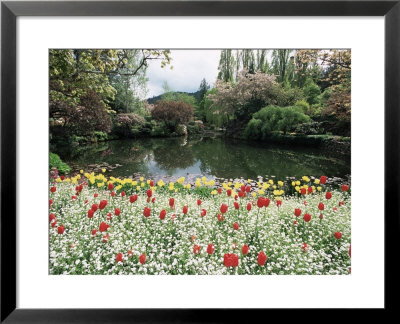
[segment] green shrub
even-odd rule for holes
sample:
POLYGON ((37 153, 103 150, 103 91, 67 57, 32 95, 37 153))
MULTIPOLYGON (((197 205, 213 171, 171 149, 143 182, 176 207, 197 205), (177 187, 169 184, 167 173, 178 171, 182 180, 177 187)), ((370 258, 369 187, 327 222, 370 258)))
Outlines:
POLYGON ((120 137, 135 137, 135 136, 131 131, 133 126, 139 127, 144 125, 145 123, 145 119, 141 116, 133 113, 129 113, 125 114, 119 114, 114 118, 113 129, 112 128, 113 133, 119 136, 120 137))
POLYGON ((166 137, 170 135, 170 131, 166 124, 162 122, 160 122, 153 126, 151 132, 151 136, 158 137, 166 137))
POLYGON ((309 103, 305 100, 300 100, 295 103, 295 106, 300 107, 301 107, 304 114, 306 114, 310 115, 310 111, 311 112, 309 103))
POLYGON ((309 104, 312 105, 319 103, 321 91, 318 85, 314 83, 311 79, 307 79, 307 80, 303 89, 303 92, 306 99, 309 104))
POLYGON ((260 139, 261 137, 262 131, 261 133, 262 124, 262 120, 258 119, 252 118, 248 124, 245 130, 244 134, 245 138, 252 139, 260 139))
POLYGON ((106 133, 99 131, 95 131, 93 134, 93 135, 96 139, 96 140, 100 142, 105 141, 109 140, 108 139, 108 135, 106 133))
POLYGON ((61 159, 58 154, 52 153, 50 151, 49 160, 49 170, 53 169, 51 168, 55 168, 58 170, 59 174, 65 174, 71 171, 71 168, 64 162, 61 159))
POLYGON ((249 139, 264 139, 274 132, 282 131, 285 134, 294 129, 297 125, 308 122, 310 118, 302 112, 302 107, 294 106, 285 107, 273 106, 269 106, 262 109, 253 115, 253 119, 248 124, 245 129, 244 136, 249 139))

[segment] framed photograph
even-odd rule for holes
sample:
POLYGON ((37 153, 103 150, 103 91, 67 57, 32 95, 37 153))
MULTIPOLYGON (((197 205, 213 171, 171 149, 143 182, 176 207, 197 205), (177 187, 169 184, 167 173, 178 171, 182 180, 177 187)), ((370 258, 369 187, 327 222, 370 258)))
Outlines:
POLYGON ((393 263, 399 231, 398 221, 399 103, 400 5, 398 1, 131 1, 118 2, 4 1, 1 7, 1 189, 1 321, 6 323, 33 322, 226 322, 240 315, 261 317, 270 309, 361 309, 392 310, 395 302, 390 296, 398 282, 393 263))

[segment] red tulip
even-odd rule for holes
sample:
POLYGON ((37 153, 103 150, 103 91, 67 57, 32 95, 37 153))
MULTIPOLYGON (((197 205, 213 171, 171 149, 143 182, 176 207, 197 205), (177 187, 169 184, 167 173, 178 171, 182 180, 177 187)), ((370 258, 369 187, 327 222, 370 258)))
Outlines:
POLYGON ((230 190, 229 188, 227 191, 227 196, 231 196, 232 192, 231 188, 230 190))
POLYGON ((263 207, 268 207, 270 203, 270 199, 269 198, 265 198, 264 201, 263 205, 265 206, 263 207))
POLYGON ((323 218, 323 214, 322 213, 319 215, 319 219, 322 220, 323 218))
POLYGON ((330 192, 326 192, 325 196, 327 200, 328 199, 331 199, 332 195, 332 193, 330 192))
POLYGON ((50 190, 52 193, 56 192, 56 186, 55 188, 54 186, 50 188, 50 190))
POLYGON ((349 255, 351 258, 351 244, 349 247, 349 255))
POLYGON ((135 195, 130 196, 130 203, 132 203, 136 202, 138 197, 137 194, 133 194, 135 195))
POLYGON ((268 258, 267 258, 266 254, 262 251, 260 253, 259 251, 257 262, 258 260, 258 265, 263 266, 264 266, 268 258))
POLYGON ((60 178, 62 181, 66 178, 62 175, 61 174, 60 178))
POLYGON ((200 206, 202 202, 199 198, 197 201, 197 205, 200 206))
POLYGON ((245 185, 241 185, 241 190, 243 193, 246 189, 246 186, 245 185))
POLYGON ((305 188, 301 188, 301 195, 305 195, 306 193, 306 189, 305 188))
POLYGON ((112 196, 110 197, 114 197, 115 196, 115 192, 113 190, 110 195, 112 196))
POLYGON ((113 183, 110 182, 108 185, 108 189, 111 190, 113 190, 114 186, 113 183))
POLYGON ((201 215, 202 217, 206 216, 207 211, 204 209, 201 210, 201 215))
POLYGON ((193 253, 196 254, 196 255, 200 253, 201 246, 200 248, 200 246, 195 244, 193 248, 193 253))
POLYGON ((321 176, 320 178, 320 182, 321 184, 325 184, 327 179, 327 177, 325 176, 321 176))
POLYGON ((307 243, 302 243, 302 248, 303 252, 306 252, 308 250, 308 246, 307 243))
POLYGON ((299 217, 301 214, 301 210, 299 209, 295 209, 294 213, 296 217, 299 217))
POLYGON ((282 200, 278 200, 276 201, 277 207, 280 207, 282 204, 282 200))
POLYGON ((57 220, 55 219, 51 221, 51 225, 53 229, 56 225, 57 223, 57 220))
POLYGON ((107 220, 111 220, 112 219, 112 215, 109 211, 109 213, 107 213, 107 218, 106 216, 107 220))
POLYGON ((94 198, 97 198, 98 197, 98 193, 95 193, 94 196, 94 198))
POLYGON ((349 190, 349 186, 344 184, 344 185, 341 186, 342 191, 347 192, 349 190))
POLYGON ((133 255, 133 251, 131 250, 129 250, 127 255, 129 256, 127 257, 132 257, 133 255))
POLYGON ((188 212, 188 206, 184 206, 183 209, 183 214, 185 214, 185 216, 188 212))
POLYGON ((62 225, 58 227, 57 230, 58 234, 63 234, 65 229, 66 228, 62 225))
POLYGON ((101 200, 99 204, 99 209, 102 210, 106 207, 107 203, 107 200, 101 200))
POLYGON ((123 261, 123 257, 121 253, 118 253, 116 257, 116 262, 122 262, 123 261))
POLYGON ((224 254, 224 265, 227 267, 237 267, 239 262, 239 258, 238 255, 234 254, 226 254, 228 253, 224 254))
POLYGON ((152 190, 151 189, 147 190, 146 194, 147 192, 147 196, 149 199, 152 195, 152 190))
POLYGON ((101 222, 99 226, 100 233, 101 232, 107 231, 107 229, 111 226, 104 222, 101 222))
POLYGON ((224 220, 224 216, 220 214, 217 215, 218 221, 222 222, 224 220))
POLYGON ((151 213, 151 209, 147 207, 145 207, 143 213, 143 214, 145 217, 149 217, 151 213))
POLYGON ((121 197, 124 197, 126 194, 123 190, 121 193, 121 197))
POLYGON ((98 205, 97 204, 93 204, 91 208, 93 211, 94 212, 96 212, 98 208, 98 205))
POLYGON ((318 206, 319 210, 322 210, 320 211, 324 210, 324 205, 321 201, 318 206))
POLYGON ((120 210, 121 209, 117 208, 115 210, 115 215, 118 216, 120 215, 120 210))
POLYGON ((334 235, 335 238, 338 239, 338 240, 342 238, 342 233, 340 232, 335 232, 334 235))
POLYGON ((228 206, 227 205, 223 203, 224 204, 221 204, 220 210, 222 214, 226 213, 228 209, 228 206))
POLYGON ((261 197, 258 198, 257 203, 258 208, 260 208, 264 207, 264 202, 265 198, 261 196, 261 197))
POLYGON ((49 216, 49 221, 51 222, 54 218, 55 220, 55 214, 53 213, 52 212, 49 216))
POLYGON ((140 254, 139 260, 141 264, 144 264, 146 261, 146 254, 142 254, 141 256, 140 254))
POLYGON ((94 214, 94 211, 91 209, 87 211, 89 212, 87 213, 89 218, 92 218, 94 214))
POLYGON ((162 220, 165 219, 166 213, 166 211, 165 210, 161 210, 159 218, 162 220))
POLYGON ((239 203, 235 202, 234 203, 234 207, 237 211, 240 207, 239 203))
POLYGON ((308 187, 307 191, 310 195, 313 191, 312 187, 308 187))
POLYGON ((209 244, 207 248, 207 252, 210 256, 215 250, 214 246, 213 244, 209 244))
POLYGON ((248 203, 247 206, 247 211, 251 211, 252 207, 251 203, 248 203))
POLYGON ((222 188, 218 188, 218 190, 217 190, 220 195, 222 192, 222 188))
POLYGON ((172 209, 174 206, 174 198, 170 198, 169 201, 169 205, 172 209))
POLYGON ((153 204, 154 204, 156 200, 154 196, 151 201, 153 204))
POLYGON ((242 248, 242 253, 243 255, 247 255, 249 250, 249 249, 248 245, 244 244, 242 248))
POLYGON ((236 221, 233 225, 234 230, 238 230, 239 229, 239 225, 236 221))
POLYGON ((95 236, 97 232, 96 228, 95 230, 94 228, 91 233, 92 236, 95 236))
POLYGON ((154 182, 152 179, 149 184, 151 187, 154 187, 154 182))
POLYGON ((305 213, 303 218, 305 222, 309 222, 311 219, 311 215, 307 213, 305 213))

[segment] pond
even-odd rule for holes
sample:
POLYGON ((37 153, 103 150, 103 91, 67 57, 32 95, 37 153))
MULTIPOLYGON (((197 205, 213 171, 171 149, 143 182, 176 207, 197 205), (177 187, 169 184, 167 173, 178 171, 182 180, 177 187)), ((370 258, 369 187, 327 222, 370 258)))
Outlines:
POLYGON ((175 179, 181 176, 191 179, 204 175, 208 178, 218 178, 233 179, 237 178, 250 179, 255 179, 259 176, 265 177, 274 176, 279 180, 289 177, 299 178, 305 175, 319 177, 323 175, 345 179, 349 179, 350 171, 350 157, 330 156, 318 149, 306 147, 287 147, 222 138, 202 138, 194 139, 180 138, 149 138, 130 140, 118 140, 83 146, 56 147, 51 150, 57 154, 75 170, 81 169, 99 171, 101 167, 106 167, 108 176, 127 177, 142 175, 156 180, 160 178, 175 179))

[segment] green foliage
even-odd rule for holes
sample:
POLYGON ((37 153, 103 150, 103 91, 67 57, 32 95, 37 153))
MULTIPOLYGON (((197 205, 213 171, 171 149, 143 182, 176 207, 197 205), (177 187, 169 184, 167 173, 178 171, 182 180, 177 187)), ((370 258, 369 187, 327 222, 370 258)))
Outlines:
POLYGON ((263 121, 260 119, 252 118, 249 122, 245 130, 244 134, 245 138, 252 139, 261 139, 262 135, 261 129, 263 125, 263 121))
POLYGON ((225 113, 224 112, 223 108, 216 104, 214 102, 209 96, 211 94, 216 94, 218 89, 214 88, 212 89, 207 91, 206 95, 205 95, 203 100, 204 102, 204 111, 206 122, 214 125, 218 127, 222 127, 226 125, 229 121, 229 115, 225 113))
POLYGON ((95 131, 93 134, 93 135, 97 142, 107 141, 108 139, 108 134, 105 133, 100 131, 95 131))
POLYGON ((315 135, 320 134, 324 132, 321 122, 311 121, 309 121, 309 122, 297 125, 294 130, 296 134, 309 135, 315 135))
POLYGON ((165 123, 163 122, 159 122, 161 123, 158 123, 153 127, 151 132, 151 136, 156 137, 166 137, 171 135, 171 133, 169 129, 165 123))
POLYGON ((127 114, 119 114, 114 118, 113 129, 113 133, 119 136, 124 138, 137 137, 140 132, 141 127, 145 125, 145 120, 143 117, 133 113, 127 114))
POLYGON ((309 116, 310 112, 310 104, 305 100, 300 100, 295 103, 295 106, 300 107, 301 107, 304 114, 308 114, 309 116))
POLYGON ((295 105, 295 103, 304 99, 303 90, 297 87, 291 87, 287 84, 284 88, 283 86, 278 87, 274 93, 273 100, 273 101, 277 103, 275 104, 282 107, 291 106, 295 105))
POLYGON ((313 82, 312 79, 307 79, 307 80, 304 86, 303 91, 305 97, 307 101, 310 105, 318 104, 320 101, 320 97, 321 91, 318 85, 313 82))
POLYGON ((170 50, 150 50, 142 49, 138 50, 110 49, 51 49, 49 53, 49 79, 50 129, 51 133, 56 132, 60 136, 88 136, 95 131, 110 132, 110 115, 114 112, 110 111, 110 104, 125 112, 135 110, 135 104, 138 104, 136 95, 134 96, 132 90, 144 85, 146 81, 145 76, 145 71, 148 65, 147 60, 160 59, 162 68, 170 63, 170 50), (119 97, 115 102, 117 93, 119 97))
POLYGON ((61 159, 58 154, 52 153, 50 151, 49 158, 49 170, 53 169, 51 168, 55 168, 58 170, 59 174, 65 174, 71 171, 71 168, 64 162, 61 159))
POLYGON ((281 131, 285 134, 298 125, 310 121, 309 117, 304 114, 301 107, 292 106, 288 107, 268 106, 254 114, 252 120, 248 124, 243 135, 249 139, 265 139, 274 132, 281 131))

